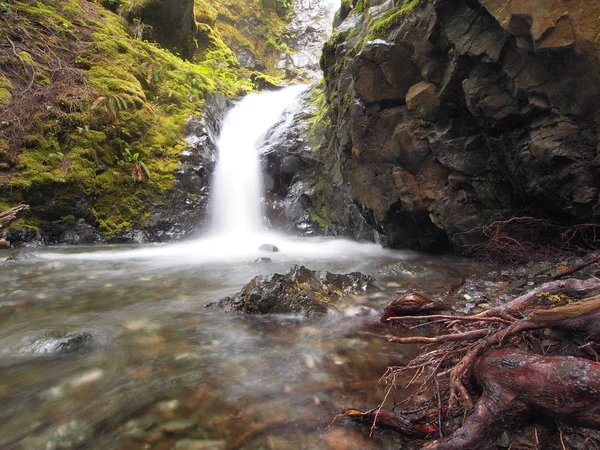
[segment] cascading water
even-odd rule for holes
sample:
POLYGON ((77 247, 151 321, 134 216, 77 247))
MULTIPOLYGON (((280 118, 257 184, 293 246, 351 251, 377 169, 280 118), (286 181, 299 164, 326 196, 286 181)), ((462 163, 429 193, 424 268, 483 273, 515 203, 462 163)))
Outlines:
POLYGON ((308 87, 304 85, 294 85, 278 91, 260 94, 251 94, 243 98, 227 115, 223 123, 221 134, 217 143, 218 151, 218 161, 215 169, 213 186, 211 190, 212 197, 209 209, 212 232, 218 235, 233 235, 254 234, 263 231, 262 210, 262 180, 260 167, 259 148, 267 132, 277 122, 286 108, 308 87))

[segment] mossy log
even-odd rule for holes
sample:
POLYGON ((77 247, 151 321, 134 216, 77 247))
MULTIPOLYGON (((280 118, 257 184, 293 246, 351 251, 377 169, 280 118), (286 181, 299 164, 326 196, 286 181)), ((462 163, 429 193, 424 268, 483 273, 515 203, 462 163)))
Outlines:
POLYGON ((0 230, 4 230, 9 226, 16 220, 24 215, 29 209, 28 205, 21 204, 6 211, 0 213, 0 230))

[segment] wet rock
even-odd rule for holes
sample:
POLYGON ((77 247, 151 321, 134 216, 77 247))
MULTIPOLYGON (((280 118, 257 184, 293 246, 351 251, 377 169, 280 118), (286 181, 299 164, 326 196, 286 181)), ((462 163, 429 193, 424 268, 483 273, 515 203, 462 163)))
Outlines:
POLYGON ((11 246, 10 242, 4 239, 0 239, 0 250, 3 249, 9 249, 11 246))
POLYGON ((93 346, 93 340, 92 335, 86 332, 78 332, 76 333, 70 333, 66 335, 56 343, 54 351, 64 354, 70 354, 87 352, 91 350, 93 346))
POLYGON ((75 332, 71 333, 68 333, 62 336, 43 336, 35 340, 30 347, 33 353, 40 354, 50 354, 71 355, 85 353, 93 350, 94 346, 94 341, 92 335, 87 332, 75 332))
POLYGON ((335 274, 325 271, 312 271, 303 266, 295 265, 285 274, 273 274, 266 276, 258 276, 253 279, 239 292, 232 297, 227 297, 217 302, 206 305, 210 307, 219 307, 229 311, 234 311, 252 314, 290 313, 306 314, 325 313, 341 299, 354 294, 361 294, 368 290, 375 288, 375 281, 373 277, 356 272, 348 274, 335 274))
POLYGON ((264 244, 259 247, 260 252, 261 251, 269 252, 276 253, 274 252, 279 252, 279 248, 274 245, 270 244, 264 244))
POLYGON ((262 258, 256 258, 258 259, 254 260, 254 263, 260 265, 265 265, 269 264, 273 262, 272 259, 264 257, 260 257, 262 258))
POLYGON ((226 450, 226 441, 210 440, 205 440, 183 439, 185 440, 180 440, 175 443, 175 450, 226 450))

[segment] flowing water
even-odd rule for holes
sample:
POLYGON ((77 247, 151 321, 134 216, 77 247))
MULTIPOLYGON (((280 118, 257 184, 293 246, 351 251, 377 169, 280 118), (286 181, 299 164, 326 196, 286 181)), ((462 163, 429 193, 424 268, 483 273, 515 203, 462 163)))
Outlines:
POLYGON ((299 239, 263 230, 257 148, 268 129, 304 87, 293 87, 275 93, 249 96, 232 110, 225 122, 219 143, 220 159, 213 191, 213 231, 203 239, 168 245, 49 248, 34 251, 34 258, 0 264, 1 297, 0 302, 0 449, 174 449, 178 450, 289 449, 395 449, 399 446, 389 437, 376 435, 371 441, 354 429, 326 426, 336 414, 350 407, 375 407, 384 396, 377 382, 387 366, 404 363, 416 350, 391 346, 387 341, 389 330, 377 325, 377 314, 398 289, 417 288, 440 291, 461 278, 484 270, 464 261, 381 249, 378 245, 328 239, 299 239), (376 276, 381 290, 371 295, 348 299, 328 315, 309 318, 295 315, 243 316, 205 308, 206 304, 232 294, 256 275, 287 271, 293 263, 340 273, 359 271, 376 276), (281 251, 266 254, 257 249, 263 243, 276 245, 281 251), (265 266, 253 263, 261 255, 273 260, 265 266))

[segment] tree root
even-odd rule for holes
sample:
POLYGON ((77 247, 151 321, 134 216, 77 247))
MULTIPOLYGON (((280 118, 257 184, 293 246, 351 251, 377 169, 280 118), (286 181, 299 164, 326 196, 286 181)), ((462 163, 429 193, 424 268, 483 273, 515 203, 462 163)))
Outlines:
MULTIPOLYGON (((583 280, 569 279, 545 283, 536 289, 505 304, 477 315, 465 316, 450 314, 436 314, 437 306, 423 297, 409 298, 407 309, 402 296, 386 307, 385 322, 418 321, 440 324, 448 330, 447 334, 435 336, 392 337, 389 341, 404 344, 436 345, 435 349, 420 354, 406 366, 390 368, 384 377, 390 391, 398 380, 413 375, 407 387, 421 381, 421 386, 405 402, 430 390, 434 391, 438 421, 437 430, 441 433, 442 419, 442 393, 448 404, 447 412, 459 404, 467 414, 473 407, 468 381, 475 378, 483 393, 477 402, 474 412, 452 436, 431 443, 425 448, 439 450, 455 450, 484 448, 508 424, 533 412, 571 424, 600 429, 600 364, 580 358, 557 356, 538 356, 515 348, 501 349, 503 345, 519 346, 529 351, 544 351, 534 330, 549 329, 562 333, 580 349, 586 350, 598 360, 594 347, 600 340, 600 281, 596 279, 583 280)), ((345 415, 361 421, 370 419, 379 423, 383 412, 383 427, 407 435, 404 424, 395 419, 403 416, 403 412, 392 412, 392 416, 382 409, 345 415)))
POLYGON ((440 439, 425 445, 426 450, 467 450, 485 448, 492 444, 505 427, 534 414, 556 419, 565 423, 600 430, 600 364, 579 358, 553 357, 538 356, 515 349, 501 349, 488 352, 478 359, 474 367, 474 374, 483 392, 476 405, 474 411, 457 431, 447 438, 440 439))
POLYGON ((347 417, 357 421, 372 424, 376 427, 383 430, 393 431, 405 436, 420 439, 431 437, 437 432, 438 428, 434 424, 435 418, 431 415, 424 415, 414 418, 407 412, 398 412, 386 409, 374 409, 364 412, 358 410, 350 409, 335 418, 334 422, 340 418, 347 417))

